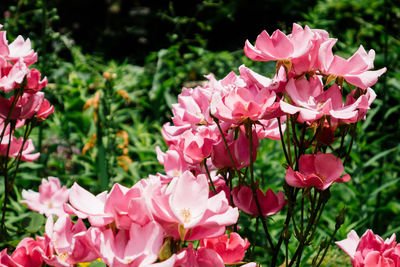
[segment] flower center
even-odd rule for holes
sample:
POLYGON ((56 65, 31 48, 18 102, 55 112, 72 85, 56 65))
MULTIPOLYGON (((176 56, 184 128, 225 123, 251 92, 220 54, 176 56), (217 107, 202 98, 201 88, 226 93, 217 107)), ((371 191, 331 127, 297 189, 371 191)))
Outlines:
POLYGON ((63 261, 64 262, 65 262, 68 256, 68 253, 66 252, 64 252, 58 255, 59 259, 63 261))
POLYGON ((191 214, 189 209, 184 208, 184 210, 183 208, 180 212, 180 216, 183 218, 183 222, 185 223, 189 223, 191 220, 191 214))
POLYGON ((178 170, 174 170, 173 172, 173 176, 175 177, 179 177, 181 174, 182 173, 178 170))
POLYGON ((321 174, 317 173, 316 175, 324 182, 326 181, 326 178, 321 174))

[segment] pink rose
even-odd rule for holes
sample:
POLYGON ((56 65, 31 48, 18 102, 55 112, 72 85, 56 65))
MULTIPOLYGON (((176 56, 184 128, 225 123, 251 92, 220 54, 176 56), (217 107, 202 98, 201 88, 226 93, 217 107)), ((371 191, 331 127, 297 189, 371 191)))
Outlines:
POLYGON ((203 247, 211 249, 217 252, 221 257, 225 265, 226 264, 234 264, 239 262, 243 260, 246 251, 250 244, 246 239, 242 239, 240 235, 235 232, 231 232, 233 233, 223 235, 217 238, 203 239, 200 242, 200 247, 203 247))
MULTIPOLYGON (((282 191, 280 191, 276 194, 269 188, 265 194, 259 189, 256 190, 257 198, 261 207, 261 211, 263 216, 269 216, 275 214, 281 210, 285 206, 287 202, 282 191)), ((252 190, 248 187, 244 186, 236 186, 232 191, 233 200, 235 205, 240 209, 246 213, 252 215, 259 215, 259 212, 256 203, 255 199, 253 198, 253 194, 252 190)))
POLYGON ((360 239, 354 229, 347 235, 347 239, 335 242, 337 245, 350 256, 353 267, 396 267, 400 266, 400 244, 396 244, 396 236, 394 234, 389 238, 384 241, 380 236, 376 235, 369 228, 360 239))
POLYGON ((285 178, 287 183, 293 187, 302 188, 315 186, 316 188, 321 190, 325 190, 334 182, 346 182, 350 180, 350 175, 346 174, 342 176, 344 169, 342 162, 340 158, 336 158, 333 154, 325 154, 319 151, 316 155, 312 154, 302 155, 299 160, 299 166, 300 172, 294 171, 290 166, 287 170, 285 178))

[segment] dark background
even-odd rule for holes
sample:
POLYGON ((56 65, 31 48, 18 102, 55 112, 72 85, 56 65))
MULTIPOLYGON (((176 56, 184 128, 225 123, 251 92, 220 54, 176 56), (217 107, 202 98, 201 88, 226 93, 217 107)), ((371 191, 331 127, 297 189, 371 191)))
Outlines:
MULTIPOLYGON (((256 36, 264 29, 270 32, 278 28, 285 30, 290 29, 293 22, 301 20, 303 14, 315 4, 316 0, 292 1, 270 0, 266 1, 257 0, 253 1, 242 0, 228 1, 154 1, 122 0, 113 1, 107 0, 62 0, 50 1, 42 1, 47 9, 56 8, 59 18, 50 25, 57 32, 68 33, 77 44, 82 47, 85 53, 99 53, 107 59, 128 59, 137 64, 143 63, 144 59, 149 52, 158 50, 180 40, 184 40, 189 44, 202 46, 213 51, 224 50, 236 50, 242 48, 246 39, 255 40, 256 36)), ((9 7, 13 5, 18 9, 17 15, 38 6, 32 1, 18 1, 6 0, 0 2, 0 15, 11 16, 14 10, 10 12, 9 7)), ((22 32, 20 26, 18 34, 29 36, 36 32, 41 32, 40 25, 30 27, 25 26, 29 32, 22 32)), ((35 20, 34 16, 25 22, 29 24, 30 19, 35 20)))

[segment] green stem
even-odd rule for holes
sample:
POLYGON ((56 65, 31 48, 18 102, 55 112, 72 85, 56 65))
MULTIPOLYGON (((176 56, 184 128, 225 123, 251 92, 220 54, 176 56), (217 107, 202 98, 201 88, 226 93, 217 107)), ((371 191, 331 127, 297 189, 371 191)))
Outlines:
POLYGON ((340 227, 335 227, 335 229, 331 236, 329 241, 325 248, 323 253, 317 265, 315 266, 317 267, 321 265, 323 260, 324 259, 329 248, 331 243, 332 243, 333 239, 340 227))
POLYGON ((322 198, 321 193, 319 195, 318 203, 315 209, 310 211, 311 212, 307 225, 306 231, 302 234, 302 238, 288 266, 289 267, 291 266, 297 261, 299 265, 301 259, 301 255, 304 247, 308 242, 310 240, 307 240, 308 237, 314 225, 318 224, 318 219, 316 220, 318 213, 320 210, 321 205, 325 202, 322 198))

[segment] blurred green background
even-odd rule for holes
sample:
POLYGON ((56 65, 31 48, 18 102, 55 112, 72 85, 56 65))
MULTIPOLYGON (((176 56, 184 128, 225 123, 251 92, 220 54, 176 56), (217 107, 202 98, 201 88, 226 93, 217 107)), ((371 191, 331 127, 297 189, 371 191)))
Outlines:
MULTIPOLYGON (((163 169, 156 159, 154 147, 166 148, 160 134, 161 126, 171 118, 170 104, 175 102, 182 87, 194 87, 210 71, 220 79, 243 64, 267 76, 274 72, 274 64, 262 62, 252 62, 245 57, 242 49, 247 38, 253 43, 258 35, 264 29, 271 33, 277 28, 290 33, 293 22, 327 30, 331 36, 340 39, 335 47, 338 54, 346 58, 352 55, 360 45, 376 51, 375 70, 385 66, 388 70, 374 87, 378 96, 365 121, 358 125, 356 141, 346 171, 353 177, 349 183, 332 185, 332 196, 318 231, 320 240, 332 232, 337 214, 345 206, 347 211, 345 223, 337 235, 337 240, 343 239, 352 228, 361 235, 368 227, 384 237, 400 232, 400 161, 399 146, 400 136, 400 3, 395 0, 329 0, 247 1, 243 0, 173 1, 105 0, 101 1, 51 0, 3 0, 0 4, 0 21, 7 33, 8 40, 12 41, 18 35, 30 38, 40 57, 35 65, 49 80, 45 95, 55 107, 55 112, 32 135, 37 150, 41 151, 41 158, 33 163, 24 163, 15 185, 14 199, 6 223, 15 234, 9 245, 27 235, 24 220, 28 215, 27 209, 19 204, 21 188, 37 189, 42 177, 56 176, 69 187, 75 180, 93 192, 99 192, 117 181, 129 187, 140 179, 163 169)), ((264 140, 257 161, 257 173, 266 187, 280 189, 284 178, 283 157, 279 142, 264 140)), ((350 262, 346 256, 333 246, 327 257, 326 266, 344 266, 350 262)), ((279 229, 283 219, 278 214, 270 224, 273 231, 279 229)), ((303 260, 305 267, 308 259, 316 249, 312 243, 303 260)), ((256 261, 265 262, 262 252, 255 249, 256 261)), ((29 231, 32 235, 41 228, 31 227, 29 231)), ((251 229, 255 224, 243 221, 251 229)))

